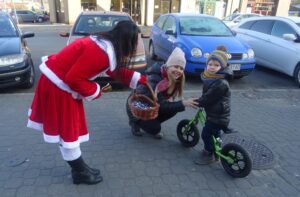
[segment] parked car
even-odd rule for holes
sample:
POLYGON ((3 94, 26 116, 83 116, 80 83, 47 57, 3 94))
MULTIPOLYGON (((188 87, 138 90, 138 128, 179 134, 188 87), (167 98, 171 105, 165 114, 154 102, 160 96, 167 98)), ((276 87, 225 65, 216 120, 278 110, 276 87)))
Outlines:
POLYGON ((300 17, 278 17, 270 16, 268 17, 264 17, 254 18, 248 19, 244 21, 233 30, 237 33, 237 36, 246 41, 254 50, 256 55, 257 63, 262 66, 281 72, 293 77, 298 85, 300 86, 300 17))
POLYGON ((12 18, 13 18, 20 23, 29 22, 35 23, 36 22, 41 22, 45 21, 49 19, 48 16, 42 13, 36 13, 32 11, 28 10, 15 10, 17 11, 12 11, 11 14, 12 18))
POLYGON ((245 14, 239 13, 234 13, 236 14, 232 14, 224 18, 223 21, 229 28, 233 28, 234 27, 243 20, 248 18, 255 17, 259 17, 263 15, 252 13, 245 14))
MULTIPOLYGON (((86 12, 82 12, 77 18, 75 23, 70 32, 71 33, 65 32, 60 32, 60 36, 64 37, 68 37, 67 45, 75 40, 84 36, 88 36, 98 32, 103 32, 111 30, 118 22, 124 20, 128 21, 133 19, 126 13, 120 12, 107 11, 109 12, 103 11, 90 11, 86 12)), ((146 64, 146 59, 144 46, 143 41, 139 34, 137 50, 133 58, 132 56, 130 68, 141 71, 145 70, 146 64)), ((108 76, 103 76, 106 77, 108 76)))
POLYGON ((253 50, 249 47, 247 43, 236 37, 232 32, 222 21, 215 17, 206 15, 194 14, 170 13, 172 14, 165 14, 160 16, 153 26, 151 30, 149 44, 149 52, 152 58, 156 58, 157 56, 163 60, 166 61, 174 48, 179 47, 185 52, 185 56, 187 61, 185 71, 188 73, 197 75, 203 71, 206 65, 206 61, 209 54, 219 45, 224 45, 228 51, 229 60, 228 62, 234 73, 234 78, 240 78, 247 75, 252 72, 255 67, 255 59, 253 50))
POLYGON ((35 73, 33 62, 31 56, 31 54, 26 41, 25 38, 33 37, 35 33, 22 33, 11 17, 7 13, 0 12, 0 74, 0 87, 2 88, 4 87, 20 85, 25 88, 29 88, 34 85, 35 73))

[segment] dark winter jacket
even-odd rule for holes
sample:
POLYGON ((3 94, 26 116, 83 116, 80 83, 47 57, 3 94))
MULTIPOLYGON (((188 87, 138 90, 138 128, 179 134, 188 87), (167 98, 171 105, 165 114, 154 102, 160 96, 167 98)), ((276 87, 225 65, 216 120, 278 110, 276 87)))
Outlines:
MULTIPOLYGON (((166 111, 171 113, 180 112, 185 110, 185 108, 182 102, 183 101, 177 101, 171 102, 166 99, 162 93, 158 93, 157 98, 160 105, 159 112, 160 113, 161 111, 166 112, 166 111)), ((145 72, 145 73, 147 76, 148 83, 150 84, 153 90, 155 90, 156 86, 163 78, 161 70, 162 63, 155 63, 155 64, 148 68, 145 72)), ((151 94, 147 87, 143 85, 138 85, 137 90, 136 88, 137 93, 145 95, 151 98, 152 98, 151 94)))
POLYGON ((206 116, 207 120, 219 125, 227 127, 230 121, 230 99, 231 95, 230 88, 229 84, 227 80, 231 73, 223 73, 225 78, 220 78, 212 80, 214 81, 207 82, 203 79, 203 89, 202 96, 198 99, 199 105, 199 107, 204 107, 206 114, 206 116))

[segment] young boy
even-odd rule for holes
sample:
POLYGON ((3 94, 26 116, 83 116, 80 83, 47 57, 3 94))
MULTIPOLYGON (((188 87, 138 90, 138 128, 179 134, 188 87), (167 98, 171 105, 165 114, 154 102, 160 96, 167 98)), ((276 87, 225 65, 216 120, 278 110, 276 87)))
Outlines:
POLYGON ((209 56, 207 60, 207 65, 205 71, 201 74, 201 78, 203 82, 203 89, 202 96, 198 99, 199 107, 204 107, 206 114, 206 121, 202 131, 201 137, 204 143, 204 149, 203 149, 200 157, 194 162, 199 165, 203 165, 211 163, 215 161, 213 150, 212 136, 219 137, 220 135, 220 130, 226 130, 228 126, 230 119, 230 89, 229 84, 227 80, 231 77, 232 73, 228 67, 227 63, 228 57, 226 48, 223 46, 218 46, 209 56))

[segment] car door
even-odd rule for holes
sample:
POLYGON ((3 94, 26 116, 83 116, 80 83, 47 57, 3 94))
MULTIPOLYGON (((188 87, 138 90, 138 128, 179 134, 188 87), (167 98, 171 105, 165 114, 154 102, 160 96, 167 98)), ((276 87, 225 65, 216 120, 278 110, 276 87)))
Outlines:
POLYGON ((163 26, 161 35, 160 36, 160 45, 159 49, 158 49, 162 59, 167 60, 172 51, 174 47, 174 44, 176 40, 176 20, 174 16, 169 16, 163 26))
POLYGON ((162 50, 159 48, 163 47, 161 45, 161 35, 163 32, 163 30, 162 29, 165 22, 168 17, 168 15, 163 15, 158 18, 155 24, 152 28, 150 38, 151 36, 151 40, 154 51, 154 53, 160 57, 161 57, 160 51, 162 50))
POLYGON ((249 30, 248 32, 247 30, 248 39, 246 40, 248 43, 253 49, 255 53, 256 59, 258 64, 263 65, 267 67, 273 67, 273 63, 272 60, 274 53, 273 55, 272 48, 272 43, 270 42, 271 38, 271 35, 270 35, 274 22, 273 20, 258 20, 254 23, 253 23, 249 30))
POLYGON ((293 71, 297 61, 297 56, 299 56, 299 53, 296 47, 298 46, 295 46, 300 44, 293 42, 295 41, 290 41, 283 38, 283 34, 293 34, 297 37, 297 34, 295 30, 287 23, 283 21, 275 21, 271 34, 272 38, 271 37, 272 51, 273 55, 272 62, 274 66, 274 70, 275 69, 284 73, 289 74, 291 75, 292 71, 293 71))

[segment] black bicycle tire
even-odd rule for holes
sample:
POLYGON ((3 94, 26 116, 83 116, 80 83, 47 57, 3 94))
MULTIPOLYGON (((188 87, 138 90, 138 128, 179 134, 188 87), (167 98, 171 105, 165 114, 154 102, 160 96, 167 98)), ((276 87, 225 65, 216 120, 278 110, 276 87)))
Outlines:
POLYGON ((250 157, 247 151, 241 146, 237 144, 233 143, 229 143, 225 145, 224 145, 222 149, 222 154, 226 156, 228 156, 228 153, 233 150, 234 151, 238 152, 242 155, 245 165, 246 166, 242 169, 238 171, 231 168, 232 164, 231 166, 225 159, 221 158, 221 163, 225 171, 231 176, 235 178, 242 178, 248 176, 252 169, 252 162, 250 157))
POLYGON ((183 131, 184 127, 191 121, 187 119, 184 119, 179 122, 177 126, 177 136, 179 140, 184 147, 193 147, 197 145, 199 141, 200 137, 199 131, 196 125, 192 124, 191 127, 190 127, 193 132, 191 133, 194 135, 190 135, 188 136, 185 138, 186 134, 185 136, 182 131, 183 131), (188 140, 189 138, 189 136, 192 137, 192 141, 188 140))

